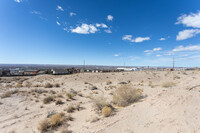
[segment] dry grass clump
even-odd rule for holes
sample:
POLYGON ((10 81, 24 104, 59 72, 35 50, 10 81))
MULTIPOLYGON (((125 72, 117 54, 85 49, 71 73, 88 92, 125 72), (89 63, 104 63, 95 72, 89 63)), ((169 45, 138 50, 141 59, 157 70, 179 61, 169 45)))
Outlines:
POLYGON ((162 87, 167 88, 172 87, 176 85, 174 82, 166 82, 162 84, 162 87))
POLYGON ((45 119, 44 120, 40 122, 38 129, 42 132, 48 131, 50 129, 54 129, 62 125, 63 125, 63 124, 65 121, 64 114, 62 113, 58 113, 53 115, 49 118, 45 119))
POLYGON ((104 117, 106 117, 110 116, 112 112, 112 108, 107 106, 106 106, 102 108, 102 113, 104 117))
POLYGON ((22 82, 18 82, 15 87, 18 88, 24 87, 23 86, 22 82))
POLYGON ((44 104, 47 104, 53 101, 54 101, 54 97, 53 96, 49 96, 43 99, 43 101, 44 104))
POLYGON ((182 74, 187 75, 189 75, 184 71, 183 70, 182 74))
POLYGON ((30 88, 32 85, 32 83, 30 82, 26 82, 25 87, 26 87, 30 88))
POLYGON ((175 80, 176 79, 180 79, 180 77, 176 75, 172 78, 175 80))
POLYGON ((112 83, 109 79, 107 82, 106 80, 106 85, 108 85, 112 84, 112 83))
POLYGON ((93 103, 94 103, 94 105, 97 110, 97 111, 101 111, 104 106, 108 105, 106 98, 102 95, 98 95, 100 96, 94 97, 91 98, 93 103))
POLYGON ((99 89, 95 86, 91 86, 90 89, 92 90, 96 90, 99 89))
POLYGON ((63 104, 62 100, 60 99, 58 99, 55 104, 58 105, 59 104, 63 104))
POLYGON ((70 93, 67 93, 66 95, 68 98, 73 100, 74 94, 70 93))
POLYGON ((70 115, 72 114, 68 114, 66 118, 67 121, 73 121, 73 117, 70 115))
POLYGON ((52 88, 54 86, 52 84, 48 83, 47 84, 46 83, 44 87, 47 88, 52 88))
POLYGON ((16 90, 14 91, 8 91, 4 93, 0 96, 2 99, 5 98, 9 97, 13 94, 17 93, 19 91, 16 90))
POLYGON ((117 88, 115 92, 114 91, 113 99, 113 103, 119 106, 126 106, 130 105, 130 104, 138 101, 142 96, 142 90, 140 89, 136 89, 134 88, 130 85, 122 85, 121 87, 117 88))
POLYGON ((4 93, 0 96, 2 98, 6 98, 11 96, 12 94, 12 92, 10 91, 8 91, 4 93))
POLYGON ((74 106, 71 105, 67 107, 66 110, 69 114, 70 113, 74 112, 75 109, 74 106))
POLYGON ((58 87, 56 88, 60 87, 60 84, 56 83, 55 85, 54 83, 54 87, 58 87))

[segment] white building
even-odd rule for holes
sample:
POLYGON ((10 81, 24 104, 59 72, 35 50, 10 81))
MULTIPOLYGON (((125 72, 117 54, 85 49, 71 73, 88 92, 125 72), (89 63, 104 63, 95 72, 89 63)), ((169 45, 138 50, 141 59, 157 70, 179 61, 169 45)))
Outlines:
POLYGON ((134 67, 132 68, 117 68, 117 70, 130 71, 139 71, 141 69, 134 67))

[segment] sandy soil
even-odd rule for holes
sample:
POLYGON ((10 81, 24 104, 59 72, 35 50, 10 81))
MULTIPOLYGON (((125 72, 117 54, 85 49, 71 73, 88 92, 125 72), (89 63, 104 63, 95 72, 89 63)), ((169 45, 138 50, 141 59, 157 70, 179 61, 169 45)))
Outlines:
MULTIPOLYGON (((80 103, 81 109, 72 113, 73 121, 66 122, 70 131, 77 133, 200 133, 200 87, 196 87, 189 91, 189 89, 200 84, 200 72, 196 71, 176 72, 131 72, 109 73, 82 73, 78 74, 57 76, 49 75, 41 75, 33 77, 1 77, 0 84, 0 95, 1 95, 10 90, 18 90, 18 92, 8 97, 0 99, 0 133, 7 133, 11 132, 20 133, 39 133, 38 126, 41 120, 47 118, 47 115, 53 112, 69 114, 64 110, 70 105, 76 105, 80 103), (132 104, 126 107, 120 107, 114 106, 115 110, 114 114, 108 117, 104 117, 95 111, 91 97, 95 97, 99 95, 104 95, 111 104, 112 98, 112 94, 122 81, 131 83, 133 87, 142 89, 145 97, 138 102, 132 104), (43 99, 51 95, 56 96, 55 100, 60 99, 65 103, 58 105, 53 102, 46 104, 43 103, 43 99), (66 95, 67 91, 71 93, 76 92, 76 94, 73 100, 69 100, 66 95), (57 84, 61 87, 44 88, 45 83, 57 84), (165 87, 164 83, 174 83, 174 85, 170 87, 165 87), (23 87, 17 87, 18 82, 23 82, 23 87), (45 91, 40 94, 34 91, 35 89, 45 91), (93 118, 98 118, 99 120, 95 122, 91 122, 93 118), (106 83, 109 79, 113 84, 107 85, 106 83), (95 86, 99 89, 91 90, 91 86, 95 86), (55 95, 49 90, 54 90, 55 95)), ((60 126, 51 132, 60 133, 60 126)))

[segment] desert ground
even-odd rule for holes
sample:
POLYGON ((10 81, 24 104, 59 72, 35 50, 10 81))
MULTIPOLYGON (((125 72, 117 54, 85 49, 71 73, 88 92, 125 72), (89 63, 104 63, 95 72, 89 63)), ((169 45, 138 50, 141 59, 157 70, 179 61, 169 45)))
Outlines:
POLYGON ((150 133, 200 133, 200 85, 200 71, 176 71, 172 72, 162 71, 138 71, 136 72, 95 73, 81 73, 69 75, 40 75, 32 77, 0 77, 0 133, 38 133, 42 132, 63 133, 150 133))

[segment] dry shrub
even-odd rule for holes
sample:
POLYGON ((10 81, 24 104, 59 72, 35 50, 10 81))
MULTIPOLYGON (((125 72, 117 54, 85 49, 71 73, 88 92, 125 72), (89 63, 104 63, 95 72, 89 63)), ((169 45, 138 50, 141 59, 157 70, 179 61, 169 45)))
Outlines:
POLYGON ((22 82, 18 82, 16 86, 14 87, 19 88, 23 87, 22 82))
POLYGON ((66 118, 67 121, 73 121, 73 117, 70 115, 72 114, 68 114, 66 118))
POLYGON ((74 106, 71 105, 67 107, 66 110, 69 114, 70 113, 74 112, 75 109, 74 106))
POLYGON ((84 84, 90 84, 88 82, 84 82, 84 84))
POLYGON ((54 83, 54 87, 58 87, 56 88, 60 87, 60 84, 56 83, 55 85, 54 83))
POLYGON ((180 79, 180 77, 176 75, 172 78, 175 80, 176 79, 180 79))
POLYGON ((176 85, 174 82, 166 82, 162 84, 162 87, 167 88, 172 87, 176 85))
POLYGON ((49 96, 45 98, 44 97, 43 103, 46 104, 50 103, 50 102, 54 101, 54 97, 53 96, 49 96))
POLYGON ((1 98, 6 98, 11 96, 12 94, 12 92, 10 91, 8 91, 4 93, 1 95, 1 98))
POLYGON ((96 90, 99 89, 95 86, 91 86, 90 89, 92 90, 96 90))
POLYGON ((112 112, 112 108, 107 106, 105 106, 104 108, 103 106, 102 113, 104 117, 106 117, 110 116, 112 112))
POLYGON ((0 96, 1 98, 5 98, 9 97, 13 94, 14 94, 18 92, 17 90, 13 91, 8 91, 4 93, 0 96))
POLYGON ((26 82, 25 87, 26 87, 30 88, 32 85, 32 83, 30 82, 26 82))
POLYGON ((63 125, 64 121, 65 121, 64 114, 62 113, 58 113, 53 115, 49 118, 45 119, 44 120, 40 122, 38 129, 42 132, 48 131, 49 129, 53 129, 58 127, 62 125, 63 125))
POLYGON ((66 94, 69 99, 73 99, 74 95, 75 94, 69 93, 66 94))
POLYGON ((60 99, 58 99, 55 104, 58 105, 59 104, 63 104, 62 100, 60 99))
POLYGON ((80 104, 81 104, 80 102, 76 104, 75 108, 78 112, 81 108, 80 104))
POLYGON ((91 98, 94 105, 97 110, 99 111, 103 110, 101 109, 108 104, 106 98, 102 95, 98 95, 100 96, 94 97, 91 98))
POLYGON ((183 70, 182 74, 187 75, 189 75, 184 71, 183 70))
POLYGON ((134 88, 130 85, 122 85, 121 87, 117 88, 115 92, 114 91, 113 99, 113 103, 119 106, 127 106, 131 104, 132 103, 136 102, 141 98, 142 94, 142 90, 140 89, 136 89, 134 88))
POLYGON ((58 94, 57 97, 63 98, 63 95, 62 94, 58 94))
POLYGON ((52 84, 48 83, 47 84, 46 83, 44 87, 47 88, 52 88, 54 86, 52 84))
POLYGON ((106 85, 108 85, 112 84, 112 83, 109 79, 107 82, 106 80, 106 85))

